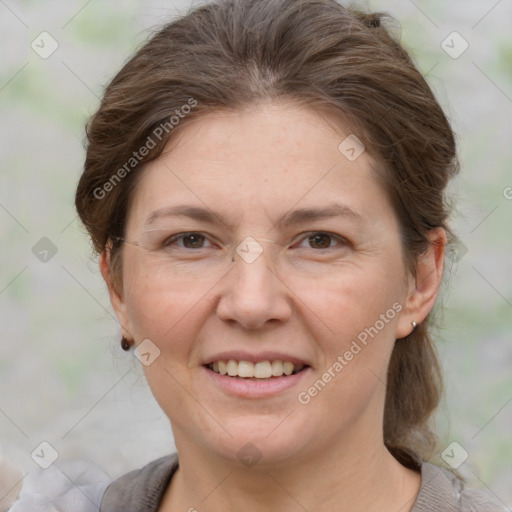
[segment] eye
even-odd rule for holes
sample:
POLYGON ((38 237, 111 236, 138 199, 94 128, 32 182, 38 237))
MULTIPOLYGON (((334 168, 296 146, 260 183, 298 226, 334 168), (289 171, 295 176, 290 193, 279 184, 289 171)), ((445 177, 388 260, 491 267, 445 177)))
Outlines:
POLYGON ((330 233, 324 232, 311 232, 313 233, 308 233, 306 237, 301 240, 305 241, 310 244, 310 248, 317 250, 322 249, 331 249, 337 246, 330 244, 337 241, 339 246, 342 247, 348 245, 347 241, 341 237, 330 233))
POLYGON ((203 245, 207 239, 203 234, 194 232, 190 232, 186 233, 182 233, 174 235, 166 239, 163 243, 163 247, 167 248, 176 245, 180 248, 189 249, 200 249, 205 248, 203 245), (176 244, 176 241, 182 241, 184 245, 176 244))

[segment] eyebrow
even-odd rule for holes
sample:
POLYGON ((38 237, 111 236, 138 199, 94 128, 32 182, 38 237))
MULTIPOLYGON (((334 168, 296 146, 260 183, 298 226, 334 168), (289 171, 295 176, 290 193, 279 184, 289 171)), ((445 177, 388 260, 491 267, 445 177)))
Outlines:
MULTIPOLYGON (((346 205, 336 203, 322 208, 311 208, 299 209, 288 212, 275 224, 279 227, 286 227, 306 222, 336 217, 347 217, 360 223, 364 221, 363 216, 351 208, 346 205)), ((145 223, 145 227, 149 226, 157 220, 162 218, 178 216, 191 218, 200 222, 205 222, 214 225, 223 224, 232 230, 234 226, 226 221, 220 214, 217 214, 205 208, 191 205, 181 205, 177 206, 164 208, 153 211, 148 217, 145 223)))
POLYGON ((148 217, 145 223, 146 228, 160 218, 179 216, 191 218, 200 222, 205 222, 213 225, 218 224, 223 224, 232 229, 234 227, 226 222, 222 216, 214 213, 210 210, 201 207, 189 205, 181 205, 177 206, 164 208, 153 211, 148 217))
POLYGON ((336 217, 347 217, 358 222, 362 222, 364 219, 362 215, 346 205, 336 203, 322 208, 316 208, 298 209, 287 213, 277 222, 277 226, 282 227, 299 224, 305 222, 319 220, 336 217))

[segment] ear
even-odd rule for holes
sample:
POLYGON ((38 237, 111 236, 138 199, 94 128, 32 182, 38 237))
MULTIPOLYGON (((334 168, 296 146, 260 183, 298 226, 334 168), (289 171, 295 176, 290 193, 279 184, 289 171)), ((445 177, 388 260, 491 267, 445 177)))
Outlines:
POLYGON ((425 319, 433 307, 437 297, 441 285, 443 273, 445 252, 447 241, 446 231, 441 227, 431 230, 427 235, 430 241, 430 245, 426 252, 419 257, 417 264, 417 269, 416 276, 411 276, 408 287, 408 292, 404 302, 403 307, 397 327, 396 339, 399 339, 407 336, 413 331, 412 322, 419 324, 425 319))
POLYGON ((113 284, 111 277, 110 251, 107 247, 100 255, 99 260, 100 271, 108 288, 111 303, 117 318, 120 324, 122 335, 129 340, 133 340, 132 332, 126 305, 123 297, 122 292, 118 291, 113 284))

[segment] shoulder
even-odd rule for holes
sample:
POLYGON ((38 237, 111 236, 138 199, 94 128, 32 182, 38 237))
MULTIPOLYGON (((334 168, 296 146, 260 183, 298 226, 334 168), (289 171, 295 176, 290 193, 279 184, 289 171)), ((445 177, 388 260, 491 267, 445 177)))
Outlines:
POLYGON ((17 500, 8 511, 13 512, 49 512, 73 510, 75 512, 98 512, 102 496, 110 481, 108 475, 101 469, 89 461, 80 459, 53 464, 45 470, 40 468, 31 471, 24 477, 21 491, 17 500))
POLYGON ((463 481, 449 470, 424 462, 421 467, 421 484, 419 493, 410 512, 429 512, 433 510, 441 512, 505 512, 509 511, 506 505, 486 492, 480 490, 467 488, 463 481))
MULTIPOLYGON (((169 481, 178 466, 177 453, 156 460, 139 469, 128 473, 113 481, 98 467, 89 461, 75 460, 52 465, 48 468, 31 471, 23 480, 23 485, 17 501, 9 508, 9 512, 53 512, 62 511, 87 512, 156 512, 169 481)), ((1 506, 0 510, 6 510, 1 506)))
POLYGON ((140 469, 132 471, 120 477, 111 483, 106 489, 101 502, 100 512, 151 512, 156 511, 171 478, 178 467, 178 455, 174 453, 151 462, 140 469))

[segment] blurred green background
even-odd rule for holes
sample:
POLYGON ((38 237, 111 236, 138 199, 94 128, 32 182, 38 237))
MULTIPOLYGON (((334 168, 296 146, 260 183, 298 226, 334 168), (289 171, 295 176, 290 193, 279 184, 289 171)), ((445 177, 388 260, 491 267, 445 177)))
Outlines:
MULTIPOLYGON (((191 1, 26 1, 0 0, 0 140, 2 169, 0 176, 0 306, 2 339, 0 354, 0 442, 5 452, 27 472, 35 467, 29 453, 42 441, 49 441, 63 457, 86 457, 116 476, 174 449, 170 427, 148 390, 136 360, 118 348, 119 333, 97 265, 73 207, 74 190, 83 164, 84 123, 97 107, 103 88, 130 55, 148 36, 150 29, 186 11, 191 1), (40 246, 48 250, 46 263, 41 260, 40 246)), ((400 24, 401 37, 448 114, 458 136, 463 173, 450 189, 456 205, 452 224, 465 246, 449 260, 454 262, 442 298, 442 328, 436 333, 446 380, 446 399, 439 411, 440 452, 454 440, 470 454, 459 470, 475 486, 489 489, 503 501, 512 505, 512 345, 510 341, 512 322, 512 172, 512 36, 512 2, 495 0, 401 1, 353 2, 362 7, 390 12, 400 24), (467 50, 455 57, 467 42, 467 50)))

